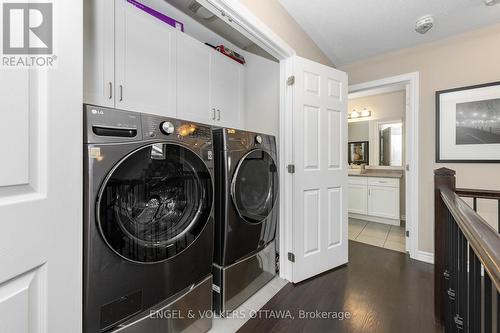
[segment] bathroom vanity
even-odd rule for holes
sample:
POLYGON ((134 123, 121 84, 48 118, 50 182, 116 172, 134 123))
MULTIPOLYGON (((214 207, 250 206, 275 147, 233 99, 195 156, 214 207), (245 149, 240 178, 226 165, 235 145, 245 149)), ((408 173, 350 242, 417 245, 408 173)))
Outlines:
POLYGON ((348 182, 348 207, 349 217, 393 225, 400 225, 401 216, 400 215, 400 187, 403 174, 403 170, 393 170, 367 169, 365 173, 349 173, 348 182))

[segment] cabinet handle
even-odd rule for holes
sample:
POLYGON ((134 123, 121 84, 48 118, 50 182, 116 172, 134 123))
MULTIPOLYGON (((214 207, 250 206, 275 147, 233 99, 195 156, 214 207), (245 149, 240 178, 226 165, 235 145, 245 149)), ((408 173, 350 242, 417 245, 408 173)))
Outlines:
POLYGON ((119 86, 120 90, 120 96, 119 100, 120 102, 123 101, 123 85, 121 85, 119 86))
POLYGON ((212 108, 212 120, 215 120, 216 118, 216 112, 215 108, 212 108))
POLYGON ((217 120, 220 121, 221 119, 221 113, 220 109, 217 109, 218 115, 217 120))
POLYGON ((112 99, 113 97, 113 83, 111 82, 109 82, 109 99, 112 99))

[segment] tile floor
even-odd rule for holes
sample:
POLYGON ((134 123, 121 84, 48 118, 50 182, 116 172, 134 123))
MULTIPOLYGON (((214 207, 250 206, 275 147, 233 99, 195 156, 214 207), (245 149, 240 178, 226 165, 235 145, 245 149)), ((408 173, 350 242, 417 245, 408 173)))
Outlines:
POLYGON ((353 218, 349 218, 349 227, 348 231, 349 235, 349 239, 359 242, 384 248, 401 252, 405 252, 405 228, 402 226, 394 226, 380 223, 370 222, 353 218))
POLYGON ((212 329, 207 332, 209 333, 234 333, 246 323, 251 318, 250 312, 259 310, 273 297, 289 282, 278 277, 276 277, 251 297, 237 309, 233 313, 233 317, 223 318, 214 318, 212 322, 212 329))

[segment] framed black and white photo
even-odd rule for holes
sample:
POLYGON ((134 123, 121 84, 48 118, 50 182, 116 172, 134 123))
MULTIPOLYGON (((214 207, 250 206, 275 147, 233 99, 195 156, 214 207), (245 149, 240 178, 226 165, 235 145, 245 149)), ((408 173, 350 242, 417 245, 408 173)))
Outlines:
POLYGON ((500 163, 500 82, 494 82, 485 84, 445 90, 436 92, 436 162, 457 163, 500 163))

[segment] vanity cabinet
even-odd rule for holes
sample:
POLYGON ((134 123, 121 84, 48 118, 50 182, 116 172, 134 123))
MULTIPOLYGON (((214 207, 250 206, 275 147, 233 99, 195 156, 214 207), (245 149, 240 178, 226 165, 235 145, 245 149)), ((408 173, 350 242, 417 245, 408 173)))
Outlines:
POLYGON ((349 216, 371 221, 396 225, 400 225, 400 178, 394 178, 370 177, 354 176, 350 176, 348 183, 348 206, 349 216))
POLYGON ((348 212, 358 214, 367 215, 368 211, 368 194, 367 181, 366 177, 349 177, 348 186, 348 212))

